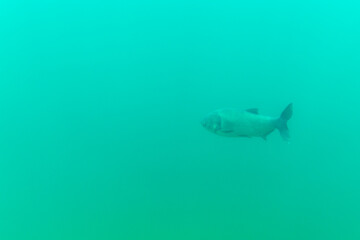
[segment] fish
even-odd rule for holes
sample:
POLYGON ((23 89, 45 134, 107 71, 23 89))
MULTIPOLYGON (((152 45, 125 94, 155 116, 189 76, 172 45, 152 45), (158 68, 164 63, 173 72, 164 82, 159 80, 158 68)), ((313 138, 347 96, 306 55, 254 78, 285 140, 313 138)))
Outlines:
POLYGON ((292 117, 293 111, 293 105, 291 102, 283 111, 279 117, 272 117, 259 114, 259 110, 256 108, 252 108, 244 110, 236 109, 235 108, 221 109, 216 110, 210 113, 201 121, 201 125, 207 130, 215 134, 226 137, 247 137, 245 138, 259 137, 266 140, 268 135, 276 129, 278 129, 283 140, 288 141, 290 140, 289 130, 287 124, 288 120, 292 117))

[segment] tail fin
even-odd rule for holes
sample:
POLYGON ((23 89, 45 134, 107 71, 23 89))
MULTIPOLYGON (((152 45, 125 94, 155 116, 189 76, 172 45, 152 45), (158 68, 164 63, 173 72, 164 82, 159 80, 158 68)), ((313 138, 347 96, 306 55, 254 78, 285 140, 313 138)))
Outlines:
POLYGON ((287 121, 292 117, 293 109, 293 105, 291 102, 283 111, 277 123, 277 128, 279 131, 282 138, 286 141, 288 141, 290 137, 289 132, 287 125, 287 121))

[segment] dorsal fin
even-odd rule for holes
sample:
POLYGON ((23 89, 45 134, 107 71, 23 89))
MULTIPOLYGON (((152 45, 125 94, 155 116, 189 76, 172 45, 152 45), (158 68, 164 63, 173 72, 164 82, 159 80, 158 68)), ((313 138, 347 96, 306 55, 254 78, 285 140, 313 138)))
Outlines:
POLYGON ((254 114, 258 114, 258 109, 256 108, 249 108, 251 109, 246 109, 246 111, 254 114))

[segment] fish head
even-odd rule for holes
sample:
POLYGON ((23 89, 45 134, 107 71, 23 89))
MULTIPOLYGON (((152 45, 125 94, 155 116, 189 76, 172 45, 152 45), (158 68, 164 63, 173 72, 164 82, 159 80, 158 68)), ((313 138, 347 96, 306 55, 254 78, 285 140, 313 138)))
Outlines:
POLYGON ((211 113, 205 117, 201 122, 201 125, 206 129, 212 132, 216 132, 221 129, 221 118, 218 113, 211 113))

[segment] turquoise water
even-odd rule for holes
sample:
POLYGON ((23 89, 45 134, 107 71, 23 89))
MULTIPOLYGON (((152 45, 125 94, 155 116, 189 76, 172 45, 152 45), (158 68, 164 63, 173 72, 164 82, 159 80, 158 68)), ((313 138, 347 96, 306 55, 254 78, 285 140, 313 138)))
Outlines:
POLYGON ((343 1, 263 1, 155 1, 40 1, 3 0, 0 4, 1 37, 0 46, 0 239, 36 239, 40 240, 59 239, 165 239, 249 239, 253 240, 326 239, 360 239, 360 179, 359 120, 360 2, 347 0, 343 1), (267 140, 219 137, 206 131, 199 123, 204 115, 218 108, 233 107, 244 109, 258 107, 264 115, 277 116, 289 102, 294 102, 294 114, 289 123, 291 142, 286 144, 276 131, 267 140))

